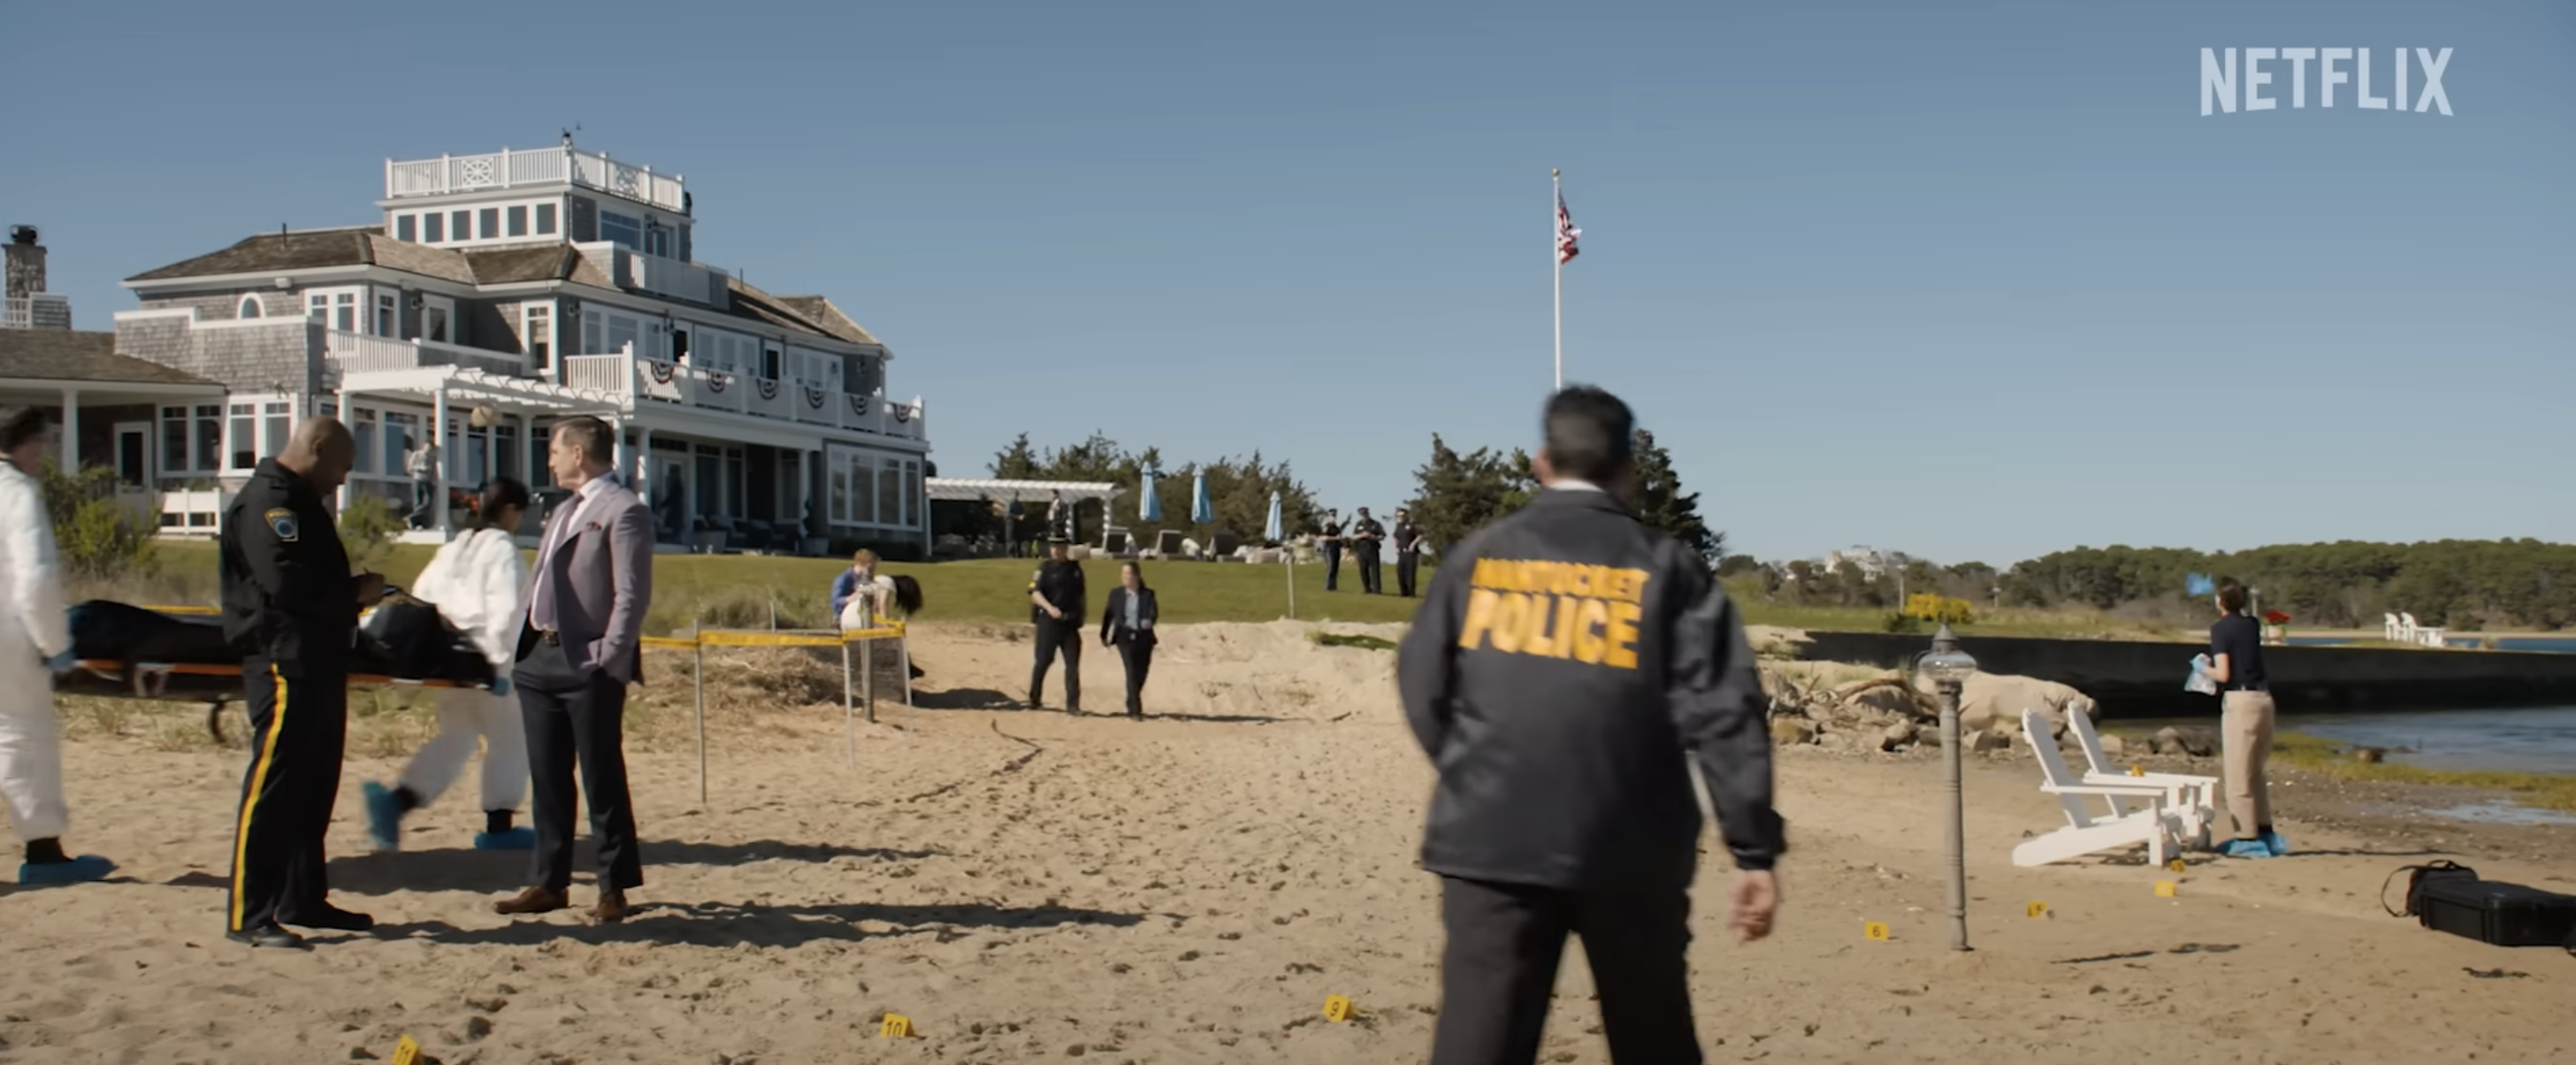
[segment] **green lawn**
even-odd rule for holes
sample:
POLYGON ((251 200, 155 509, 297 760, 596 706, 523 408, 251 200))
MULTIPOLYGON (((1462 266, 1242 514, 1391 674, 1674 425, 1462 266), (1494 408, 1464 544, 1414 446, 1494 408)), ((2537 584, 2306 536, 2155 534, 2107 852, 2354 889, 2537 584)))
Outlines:
MULTIPOLYGON (((657 555, 656 596, 647 631, 664 634, 702 617, 710 627, 768 627, 774 615, 779 627, 826 627, 829 583, 847 564, 839 560, 751 556, 657 555)), ((1288 615, 1288 576, 1279 565, 1157 561, 1147 563, 1147 580, 1157 588, 1166 622, 1272 621, 1288 615)), ((923 621, 1027 622, 1026 586, 1036 560, 980 560, 931 564, 888 563, 887 572, 913 575, 922 583, 926 602, 923 621)), ((1976 621, 1959 627, 1962 634, 2090 638, 2191 639, 2195 633, 2081 612, 2008 610, 1980 612, 1976 621)), ((1294 567, 1298 619, 1398 623, 1409 619, 1417 602, 1394 596, 1393 564, 1384 567, 1385 596, 1359 595, 1355 567, 1344 563, 1340 592, 1324 592, 1322 566, 1294 567)), ((174 542, 158 545, 161 573, 156 579, 101 589, 76 589, 74 593, 158 604, 211 603, 216 593, 214 549, 208 542, 174 542)), ((1884 631, 1889 611, 1880 609, 1788 606, 1751 601, 1737 590, 1747 623, 1826 631, 1884 631)), ((371 564, 398 585, 410 582, 434 552, 424 545, 386 548, 371 564)), ((1097 604, 1117 579, 1117 561, 1097 558, 1084 562, 1097 604)), ((1427 585, 1433 572, 1426 566, 1420 578, 1427 585)))
MULTIPOLYGON (((659 555, 655 561, 655 599, 647 631, 667 632, 703 615, 710 627, 767 627, 773 607, 780 627, 826 626, 830 583, 847 565, 846 561, 765 556, 659 555)), ((1162 618, 1169 623, 1272 620, 1288 616, 1288 573, 1279 565, 1156 561, 1146 563, 1146 579, 1157 589, 1162 618)), ((889 574, 910 574, 922 583, 926 606, 920 620, 1025 623, 1028 619, 1027 585, 1037 560, 977 560, 931 564, 886 563, 889 574)), ((1346 563, 1339 591, 1326 593, 1320 566, 1301 565, 1294 568, 1297 619, 1397 623, 1410 618, 1415 601, 1396 597, 1392 564, 1385 568, 1383 596, 1360 595, 1355 570, 1346 563)), ((155 606, 213 601, 215 556, 212 544, 182 542, 160 545, 162 576, 142 589, 116 592, 110 597, 151 600, 155 606)), ((391 548, 373 566, 398 585, 410 582, 434 552, 423 545, 391 548)), ((1118 562, 1095 558, 1083 563, 1096 610, 1118 578, 1118 562)), ((85 594, 111 595, 105 588, 85 594)))

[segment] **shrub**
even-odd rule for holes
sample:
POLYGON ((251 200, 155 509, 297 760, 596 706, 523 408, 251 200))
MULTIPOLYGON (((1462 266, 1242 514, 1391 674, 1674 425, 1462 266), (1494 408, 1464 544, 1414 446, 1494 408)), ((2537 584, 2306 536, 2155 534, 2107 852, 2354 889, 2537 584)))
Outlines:
POLYGON ((395 510, 391 501, 381 495, 353 493, 354 497, 337 518, 338 534, 353 567, 363 571, 408 527, 407 517, 395 510))
POLYGON ((89 584, 136 581, 151 577, 156 565, 153 549, 158 520, 148 512, 116 497, 119 483, 114 469, 95 466, 69 476, 48 465, 39 480, 56 541, 58 561, 65 579, 89 584))

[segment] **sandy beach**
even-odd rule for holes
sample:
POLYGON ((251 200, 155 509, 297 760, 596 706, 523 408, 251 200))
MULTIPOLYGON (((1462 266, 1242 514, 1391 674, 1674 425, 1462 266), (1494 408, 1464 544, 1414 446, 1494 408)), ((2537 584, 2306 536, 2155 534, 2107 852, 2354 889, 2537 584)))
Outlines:
MULTIPOLYGON (((220 914, 242 758, 233 752, 85 736, 66 746, 76 847, 123 863, 113 882, 67 889, 1 889, 0 1062, 327 1062, 386 1059, 406 1033, 446 1064, 881 1062, 1417 1062, 1427 1055, 1438 994, 1436 882, 1413 864, 1431 772, 1399 720, 1387 652, 1315 645, 1297 624, 1178 626, 1167 633, 1142 724, 1118 718, 1119 664, 1096 645, 1085 656, 1086 717, 1000 708, 1025 687, 1027 644, 1011 627, 923 628, 917 708, 884 703, 846 765, 839 705, 721 706, 704 804, 686 731, 668 717, 640 731, 632 764, 648 878, 628 924, 592 928, 569 913, 512 922, 488 904, 519 885, 525 856, 475 853, 470 781, 412 820, 403 854, 368 854, 357 815, 359 782, 389 777, 399 762, 353 749, 331 838, 336 900, 381 922, 373 935, 317 934, 314 952, 255 951, 223 940, 220 914), (916 1038, 879 1038, 885 1012, 908 1016, 916 1038), (1357 1005, 1350 1024, 1321 1016, 1333 994, 1357 1005)), ((1723 851, 1704 859, 1693 953, 1701 1035, 1713 1061, 2418 1063, 2576 1061, 2576 960, 2557 950, 2491 948, 2388 917, 2376 892, 2394 869, 2448 855, 2493 878, 2576 892, 2576 829, 2419 822, 2387 813, 2392 798, 2285 777, 2275 793, 2299 855, 2261 863, 2195 856, 2170 899, 2141 860, 2015 869, 2010 846, 2059 822, 2030 762, 1979 757, 1966 775, 1974 952, 1948 948, 1935 755, 1852 755, 1807 747, 1782 751, 1780 805, 1792 828, 1779 933, 1747 947, 1722 935, 1723 851)), ((1569 948, 1542 1061, 1607 1063, 1580 949, 1569 948)))

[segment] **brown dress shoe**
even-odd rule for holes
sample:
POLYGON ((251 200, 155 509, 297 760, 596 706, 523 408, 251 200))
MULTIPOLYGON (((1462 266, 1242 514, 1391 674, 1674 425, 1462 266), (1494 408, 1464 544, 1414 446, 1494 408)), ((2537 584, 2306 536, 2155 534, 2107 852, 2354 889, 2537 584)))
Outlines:
POLYGON ((496 913, 507 915, 530 915, 547 913, 567 908, 568 901, 563 894, 540 887, 529 887, 512 898, 495 903, 493 908, 496 913))
POLYGON ((622 892, 611 890, 601 892, 597 903, 590 914, 594 922, 600 924, 613 924, 621 922, 630 911, 622 892))

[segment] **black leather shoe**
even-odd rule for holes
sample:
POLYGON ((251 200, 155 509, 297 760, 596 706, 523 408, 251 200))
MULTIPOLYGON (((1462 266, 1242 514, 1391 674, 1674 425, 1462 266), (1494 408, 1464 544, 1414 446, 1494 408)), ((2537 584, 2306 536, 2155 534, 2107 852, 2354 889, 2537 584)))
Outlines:
POLYGON ((239 931, 227 931, 226 939, 256 947, 287 949, 306 949, 308 945, 302 937, 275 924, 253 926, 239 931))
POLYGON ((374 924, 371 915, 342 909, 326 904, 313 913, 280 913, 277 919, 280 924, 293 925, 306 928, 356 932, 370 931, 374 924))

